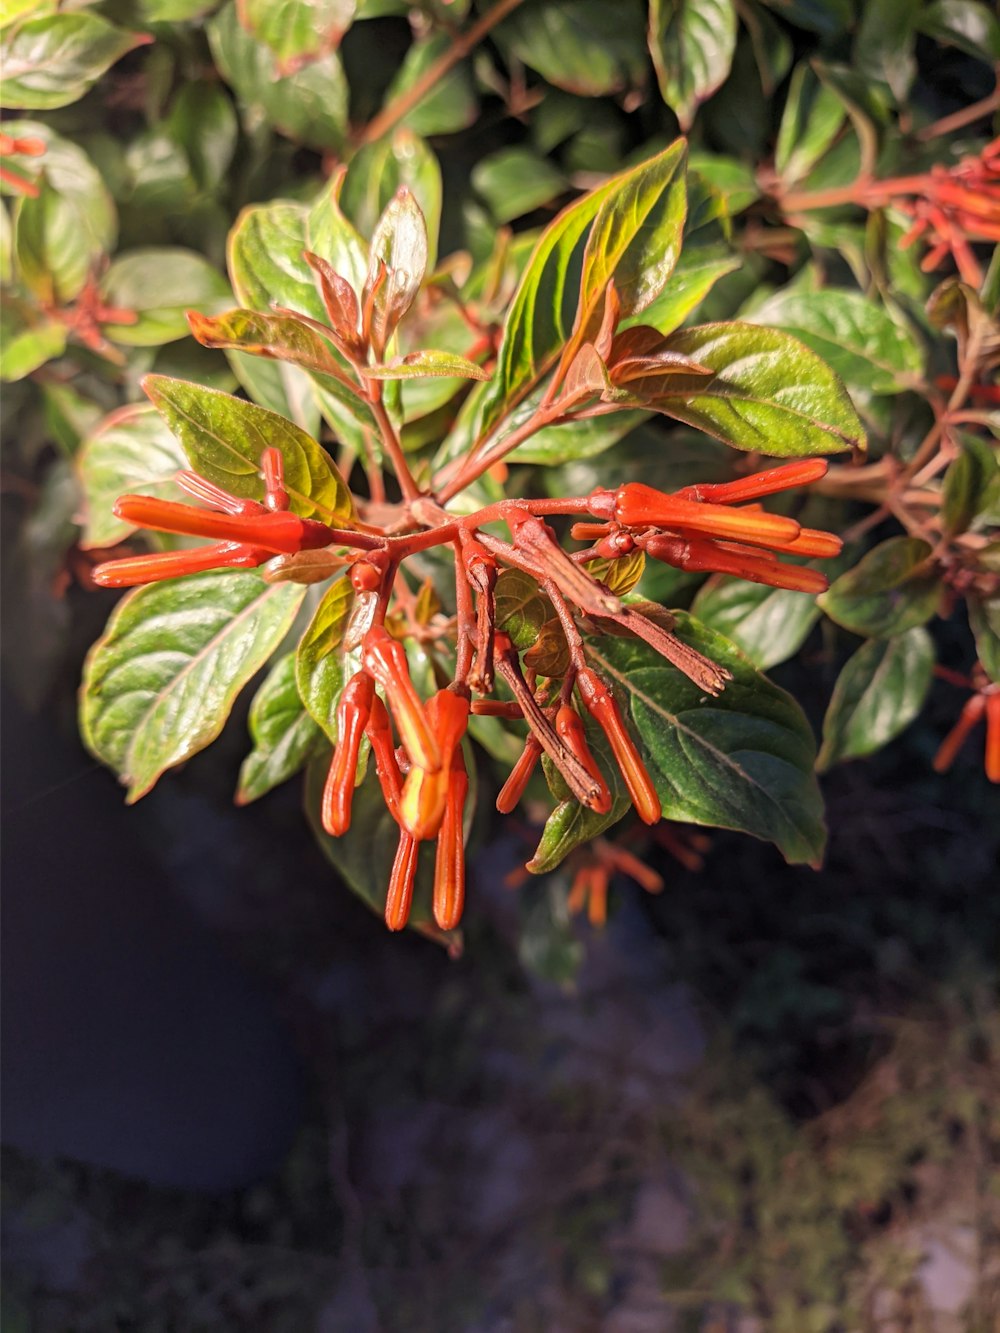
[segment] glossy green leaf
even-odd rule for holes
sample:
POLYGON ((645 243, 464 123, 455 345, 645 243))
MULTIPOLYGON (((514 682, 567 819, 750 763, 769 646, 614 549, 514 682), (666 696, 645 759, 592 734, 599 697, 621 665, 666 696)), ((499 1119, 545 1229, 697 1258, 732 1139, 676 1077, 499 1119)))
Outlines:
POLYGON ((665 288, 680 255, 686 207, 685 171, 686 145, 680 139, 655 157, 610 181, 589 234, 584 255, 575 333, 586 336, 599 320, 605 291, 610 280, 614 279, 623 319, 643 313, 665 288))
POLYGON ((299 644, 296 656, 296 678, 299 697, 308 714, 334 744, 337 740, 336 707, 346 679, 358 669, 358 662, 351 666, 341 646, 354 600, 353 586, 345 576, 334 581, 324 594, 299 644))
POLYGON ((36 161, 44 165, 38 197, 22 199, 17 206, 14 231, 14 258, 19 275, 29 290, 44 303, 66 304, 78 295, 91 272, 113 246, 118 232, 115 205, 96 167, 79 147, 52 132, 47 125, 31 121, 6 121, 3 131, 15 137, 36 137, 46 143, 46 153, 36 161))
POLYGON ((914 335, 873 298, 852 290, 829 288, 811 292, 785 288, 753 309, 750 319, 755 323, 784 330, 818 353, 851 389, 873 393, 893 393, 912 388, 923 371, 923 352, 914 335))
MULTIPOLYGON (((768 670, 793 656, 804 643, 813 627, 822 616, 813 595, 748 582, 740 578, 714 577, 700 589, 691 607, 692 613, 710 627, 726 635, 762 670, 768 670)), ((824 562, 814 562, 815 568, 824 568, 824 562)))
POLYGON ((363 236, 371 236, 382 213, 401 186, 411 190, 424 218, 428 239, 428 266, 432 269, 436 261, 442 204, 442 186, 441 169, 432 151, 422 139, 404 125, 385 138, 361 148, 352 158, 343 181, 340 203, 344 213, 363 236))
POLYGON ((497 151, 481 158, 471 170, 471 183, 474 190, 485 202, 495 220, 500 223, 510 222, 547 204, 566 192, 569 183, 561 172, 547 159, 526 146, 512 146, 497 151))
POLYGON ((645 5, 638 0, 618 0, 611 6, 604 0, 530 0, 498 26, 493 37, 505 54, 520 61, 543 76, 548 83, 572 93, 593 97, 620 92, 641 82, 645 68, 645 5))
POLYGON ((265 314, 250 310, 234 309, 214 317, 206 316, 192 317, 190 321, 191 332, 205 347, 233 349, 269 359, 287 362, 305 369, 329 375, 340 373, 341 367, 330 344, 311 326, 291 315, 265 314))
POLYGON ((740 322, 699 325, 673 334, 664 345, 717 372, 704 390, 687 397, 664 398, 657 403, 658 409, 741 449, 759 451, 769 456, 796 457, 864 447, 867 437, 841 381, 816 354, 785 333, 740 322))
POLYGON ((158 346, 188 335, 185 309, 208 312, 223 307, 231 298, 228 282, 202 255, 177 247, 165 247, 158 249, 138 249, 119 254, 112 262, 102 282, 102 298, 108 305, 134 311, 138 317, 134 323, 105 325, 102 330, 109 339, 125 346, 158 346))
POLYGON ((1000 499, 1000 459, 995 448, 985 441, 972 436, 962 438, 962 452, 949 466, 944 479, 941 515, 944 529, 950 536, 966 532, 985 511, 988 515, 1000 499))
POLYGON ((266 446, 279 449, 284 461, 285 484, 296 513, 331 523, 349 523, 353 515, 353 503, 349 490, 324 450, 305 432, 276 413, 221 392, 186 382, 153 375, 144 379, 143 388, 172 431, 180 438, 191 467, 205 478, 239 496, 261 500, 264 494, 259 462, 266 446))
POLYGON ((690 680, 641 641, 610 636, 588 643, 588 658, 613 687, 623 712, 638 737, 643 756, 660 796, 665 818, 740 830, 774 843, 790 862, 820 863, 826 838, 819 791, 812 773, 816 747, 806 719, 793 699, 760 674, 745 655, 723 637, 683 612, 677 612, 676 632, 683 641, 733 672, 733 679, 717 699, 708 699, 690 680))
POLYGON ((268 47, 277 59, 277 69, 281 76, 292 75, 330 51, 336 49, 354 19, 355 0, 237 0, 237 12, 243 27, 254 37, 268 47))
POLYGON ((106 70, 127 52, 151 40, 148 36, 123 30, 92 13, 84 11, 52 13, 30 18, 5 30, 0 41, 0 53, 4 74, 0 90, 0 107, 49 110, 65 106, 83 96, 97 81, 106 70))
POLYGON ((900 536, 889 539, 875 547, 851 570, 840 576, 818 600, 825 613, 844 628, 867 637, 888 637, 925 623, 936 613, 942 594, 941 575, 930 558, 930 544, 915 538, 900 536))
POLYGON ((188 467, 188 460, 179 442, 152 404, 138 403, 124 407, 104 418, 83 442, 77 460, 78 471, 85 498, 85 521, 80 545, 86 549, 111 546, 123 540, 134 530, 133 526, 117 518, 113 512, 113 503, 121 494, 140 494, 178 501, 191 500, 174 484, 175 473, 188 467))
POLYGON ((921 7, 910 0, 866 0, 859 12, 860 21, 855 37, 853 53, 853 66, 863 77, 886 84, 899 104, 904 105, 916 72, 915 46, 916 38, 916 21, 921 7))
POLYGON ((699 105, 713 94, 730 73, 736 42, 737 16, 732 0, 650 0, 649 44, 664 103, 675 113, 683 130, 689 130, 699 105))
POLYGON ((235 801, 237 805, 245 805, 259 798, 302 769, 323 734, 304 708, 297 688, 295 654, 289 653, 277 660, 254 697, 249 714, 249 728, 254 747, 241 765, 235 801))
POLYGON ((295 141, 317 149, 339 151, 343 145, 347 129, 348 89, 341 62, 335 52, 327 51, 319 58, 294 73, 283 77, 278 59, 269 46, 250 35, 240 24, 234 3, 228 3, 206 25, 213 56, 220 71, 236 93, 242 108, 244 121, 251 126, 268 123, 295 141))
POLYGON ((268 586, 256 574, 224 570, 137 588, 123 598, 87 658, 81 695, 81 730, 90 752, 114 769, 128 789, 129 804, 148 792, 164 771, 195 755, 219 735, 239 692, 271 655, 289 629, 306 589, 293 584, 268 586))
POLYGON ((408 353, 384 365, 367 366, 362 372, 366 378, 382 380, 409 379, 424 377, 439 378, 443 377, 469 379, 483 381, 490 379, 490 374, 476 363, 454 353, 430 349, 408 353))
MULTIPOLYGON (((469 66, 466 62, 460 62, 451 68, 417 104, 405 115, 400 123, 419 135, 428 136, 454 133, 475 123, 479 109, 469 66)), ((450 50, 451 40, 445 32, 439 32, 414 43, 407 52, 402 64, 387 90, 384 101, 386 106, 410 89, 442 55, 450 50)))
POLYGON ((844 105, 834 92, 821 83, 809 65, 803 62, 797 66, 792 76, 778 134, 775 152, 775 168, 785 185, 794 184, 805 176, 833 143, 846 117, 844 105))
POLYGON ((1000 685, 1000 596, 995 595, 989 598, 967 597, 967 604, 970 624, 975 640, 978 659, 989 677, 994 682, 1000 685))
POLYGON ((920 31, 932 37, 938 42, 954 46, 974 57, 986 61, 1000 60, 1000 22, 991 6, 976 0, 937 0, 918 13, 917 22, 920 31))
POLYGON ((599 319, 606 285, 614 277, 625 315, 636 314, 645 309, 663 290, 680 252, 684 213, 684 144, 680 140, 655 157, 619 175, 565 209, 544 231, 522 276, 506 320, 493 386, 484 398, 480 430, 485 434, 526 395, 560 352, 568 358, 599 319))
POLYGON ((817 761, 817 770, 822 771, 841 761, 874 753, 899 735, 920 713, 931 685, 935 655, 933 641, 925 629, 915 627, 900 635, 867 642, 846 662, 838 678, 824 719, 822 744, 817 761))
MULTIPOLYGON (((512 463, 530 463, 549 466, 592 458, 603 453, 621 440, 650 415, 646 412, 634 409, 626 409, 606 415, 544 427, 510 454, 507 459, 512 463)), ((513 419, 518 419, 521 415, 520 408, 513 419)))
POLYGON ((740 267, 740 259, 722 246, 707 246, 685 245, 674 270, 661 293, 641 314, 622 321, 620 327, 626 328, 639 323, 655 328, 665 335, 673 332, 694 312, 719 280, 740 267))

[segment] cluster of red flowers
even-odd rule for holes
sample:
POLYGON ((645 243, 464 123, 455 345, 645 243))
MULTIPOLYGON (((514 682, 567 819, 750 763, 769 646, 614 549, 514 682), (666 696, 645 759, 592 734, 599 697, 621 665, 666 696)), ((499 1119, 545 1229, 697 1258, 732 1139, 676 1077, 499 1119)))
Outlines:
POLYGON ((889 187, 897 205, 914 218, 913 223, 899 243, 904 248, 923 237, 930 245, 921 265, 924 272, 936 269, 947 256, 951 255, 963 280, 978 289, 982 282, 981 265, 972 250, 970 241, 1000 242, 1000 141, 999 137, 986 146, 980 155, 964 159, 951 168, 936 166, 922 176, 883 183, 882 194, 889 187))
POLYGON ((982 666, 977 663, 970 677, 965 677, 946 668, 936 667, 936 674, 950 683, 972 691, 961 710, 958 719, 941 744, 933 761, 935 772, 945 773, 952 765, 969 735, 984 720, 986 729, 985 752, 985 770, 987 778, 994 783, 1000 783, 1000 686, 990 680, 982 666))
POLYGON ((760 498, 819 479, 828 465, 817 458, 780 466, 730 483, 689 487, 670 495, 636 482, 567 500, 501 502, 466 518, 454 518, 428 500, 419 511, 427 525, 400 535, 373 536, 372 531, 341 530, 289 513, 279 452, 269 448, 262 457, 265 502, 240 499, 188 471, 177 477, 183 489, 212 508, 198 508, 151 497, 124 496, 114 505, 117 516, 138 527, 214 539, 207 547, 127 557, 97 567, 94 580, 105 586, 129 586, 211 569, 252 567, 325 548, 340 548, 355 592, 355 610, 344 643, 361 649, 361 667, 342 690, 336 714, 338 736, 322 798, 322 826, 335 837, 348 830, 362 738, 368 736, 385 803, 400 829, 384 913, 390 929, 401 929, 409 918, 420 843, 437 839, 433 910, 439 927, 452 930, 461 918, 464 893, 464 818, 469 782, 462 745, 471 713, 501 716, 529 725, 524 748, 496 802, 501 813, 516 807, 542 754, 547 755, 578 802, 600 815, 612 809, 611 789, 588 744, 582 715, 589 715, 604 734, 637 814, 650 826, 661 818, 660 797, 610 685, 588 664, 576 614, 640 637, 713 696, 723 690, 730 674, 679 640, 662 622, 628 603, 586 570, 593 559, 617 560, 636 550, 685 569, 712 570, 811 594, 827 587, 824 575, 807 566, 781 564, 779 556, 814 558, 836 555, 841 540, 760 508, 760 498), (456 668, 453 682, 423 702, 414 687, 404 646, 385 626, 399 565, 408 556, 434 545, 452 545, 456 556, 456 668), (570 665, 562 679, 544 678, 528 667, 496 617, 495 589, 501 565, 530 574, 551 603, 565 637, 570 665), (594 544, 567 555, 542 515, 590 515, 571 533, 594 544), (498 518, 511 530, 509 543, 483 530, 498 518), (511 698, 490 699, 498 674, 511 698))

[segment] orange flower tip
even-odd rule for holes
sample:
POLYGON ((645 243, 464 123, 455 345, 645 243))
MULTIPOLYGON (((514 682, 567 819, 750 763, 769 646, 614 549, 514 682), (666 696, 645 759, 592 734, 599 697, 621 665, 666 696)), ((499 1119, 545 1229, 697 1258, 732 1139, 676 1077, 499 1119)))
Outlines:
POLYGON ((419 847, 418 842, 405 831, 401 831, 398 846, 391 873, 385 908, 385 923, 392 932, 402 930, 408 923, 415 879, 419 847))
POLYGON ((844 544, 842 539, 837 535, 820 530, 802 528, 798 537, 783 550, 789 554, 805 556, 811 558, 833 558, 840 554, 844 544))

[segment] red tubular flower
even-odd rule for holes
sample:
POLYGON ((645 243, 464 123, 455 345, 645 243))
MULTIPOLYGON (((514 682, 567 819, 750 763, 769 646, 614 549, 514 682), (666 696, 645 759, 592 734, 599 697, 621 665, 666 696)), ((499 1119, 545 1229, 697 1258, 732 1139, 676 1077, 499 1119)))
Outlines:
POLYGON ((828 470, 828 460, 821 458, 809 458, 772 468, 725 483, 705 483, 681 488, 676 493, 677 498, 723 504, 743 503, 814 482, 825 476, 828 470))
POLYGON ((962 745, 983 716, 986 710, 986 696, 978 692, 967 700, 963 707, 956 724, 944 739, 933 761, 933 769, 939 773, 946 772, 952 765, 962 745))
POLYGON ((428 772, 439 771, 442 765, 439 746, 432 732, 423 706, 410 678, 405 649, 380 625, 371 628, 363 638, 363 667, 384 690, 401 738, 412 762, 428 772))
POLYGON ((986 736, 985 769, 988 779, 994 783, 1000 783, 1000 690, 996 690, 986 695, 986 736))
POLYGON ((598 787, 598 792, 591 807, 597 814, 604 814, 611 810, 612 798, 599 768, 587 743, 584 727, 578 713, 568 705, 561 705, 556 714, 555 723, 556 732, 593 778, 598 787))
POLYGON ((387 807, 396 822, 400 822, 400 806, 403 780, 396 757, 394 741, 392 736, 388 712, 380 697, 376 693, 372 699, 366 733, 371 744, 378 778, 387 807))
POLYGON ((345 685, 337 705, 336 716, 338 739, 324 788, 321 806, 321 819, 324 830, 332 836, 341 836, 349 829, 360 743, 369 719, 374 693, 374 681, 363 672, 358 672, 345 685))
POLYGON ((444 815, 438 836, 432 906, 435 922, 442 930, 453 930, 461 919, 464 904, 465 864, 463 814, 468 792, 468 779, 463 755, 460 747, 456 747, 452 760, 444 815))
POLYGON ((542 746, 533 733, 529 733, 522 751, 496 800, 496 808, 499 813, 506 814, 510 813, 515 809, 522 797, 542 752, 542 746))
POLYGON ((584 705, 605 732, 637 812, 644 823, 652 825, 661 819, 661 805, 656 789, 633 740, 625 725, 613 696, 599 676, 589 668, 583 668, 576 675, 576 685, 584 705))
POLYGON ((419 842, 401 828, 398 846, 391 873, 385 908, 385 921, 388 928, 393 931, 403 930, 408 922, 412 900, 419 850, 419 842))
POLYGON ((642 541, 643 549, 652 557, 687 571, 720 573, 779 588, 816 594, 825 591, 829 582, 824 574, 811 568, 782 564, 772 555, 734 545, 725 546, 705 540, 676 538, 663 534, 656 534, 642 541))
POLYGON ((104 562, 93 571, 94 582, 107 587, 127 587, 217 568, 254 568, 276 555, 319 549, 330 545, 334 535, 325 524, 282 511, 281 505, 288 500, 282 484, 281 457, 277 450, 266 449, 263 460, 267 489, 267 504, 235 496, 191 472, 178 473, 176 480, 186 492, 214 507, 208 510, 148 496, 124 495, 113 505, 116 516, 136 527, 169 533, 216 539, 214 545, 186 551, 159 553, 104 562))
POLYGON ((760 511, 731 509, 727 506, 681 499, 638 483, 629 483, 619 488, 615 495, 614 518, 625 527, 653 527, 695 532, 722 539, 729 539, 760 546, 785 545, 799 537, 801 529, 796 520, 760 511))
POLYGON ((401 825, 419 840, 429 839, 438 833, 445 814, 448 790, 452 777, 452 759, 468 726, 469 700, 451 690, 440 690, 428 702, 426 710, 427 719, 438 742, 441 759, 439 768, 428 772, 415 760, 404 784, 401 803, 401 825))

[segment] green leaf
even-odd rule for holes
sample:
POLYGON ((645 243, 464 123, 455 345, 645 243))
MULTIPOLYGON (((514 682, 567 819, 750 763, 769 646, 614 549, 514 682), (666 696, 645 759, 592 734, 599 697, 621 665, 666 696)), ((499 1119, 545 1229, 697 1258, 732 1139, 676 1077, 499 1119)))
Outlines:
MULTIPOLYGON (((736 578, 720 576, 703 585, 691 606, 692 613, 710 627, 726 635, 762 670, 767 670, 789 659, 798 651, 822 615, 812 595, 752 583, 736 578)), ((822 562, 813 562, 815 568, 823 568, 822 562)))
MULTIPOLYGON (((645 411, 628 409, 601 416, 544 427, 507 456, 510 463, 528 463, 550 466, 591 458, 603 453, 621 440, 650 416, 645 411)), ((526 414, 522 411, 533 400, 527 400, 509 419, 512 426, 526 414)))
POLYGON ((769 7, 775 9, 781 18, 798 27, 814 32, 827 39, 836 38, 853 24, 855 17, 853 0, 763 0, 769 7))
MULTIPOLYGON (((386 807, 373 765, 353 795, 351 827, 341 838, 332 838, 323 830, 320 815, 322 793, 328 769, 328 759, 318 757, 309 764, 306 776, 305 806, 308 819, 322 852, 351 889, 379 918, 383 916, 391 870, 399 838, 399 829, 386 807)), ((431 898, 435 843, 431 841, 422 844, 409 926, 454 951, 461 949, 461 931, 442 933, 432 921, 431 898)))
POLYGON ((684 612, 675 612, 677 636, 734 674, 719 698, 709 700, 688 678, 643 643, 630 639, 606 637, 588 644, 588 654, 595 668, 613 685, 620 704, 638 736, 642 753, 659 792, 665 818, 739 830, 774 843, 789 862, 821 863, 825 839, 821 797, 813 773, 815 746, 807 721, 797 703, 755 669, 749 659, 729 641, 684 612))
MULTIPOLYGON (((419 135, 427 136, 453 133, 475 124, 479 110, 468 63, 460 62, 451 68, 417 104, 405 115, 400 123, 419 135)), ((403 62, 385 94, 384 104, 388 105, 412 87, 438 59, 450 49, 451 39, 445 32, 439 32, 414 43, 407 52, 403 62)))
POLYGON ((358 669, 359 663, 344 666, 348 659, 340 649, 354 600, 353 586, 345 576, 334 581, 324 594, 299 644, 296 656, 296 679, 299 696, 308 714, 333 744, 337 741, 336 708, 346 679, 358 669))
POLYGON ((239 22, 235 4, 229 2, 206 25, 210 46, 220 72, 236 93, 242 108, 245 123, 252 128, 267 123, 295 141, 320 150, 341 151, 346 135, 348 107, 348 88, 339 57, 332 51, 327 51, 319 58, 293 74, 283 77, 278 59, 270 48, 246 32, 239 22))
POLYGON ((506 320, 494 381, 482 404, 481 437, 530 391, 560 352, 567 361, 575 348, 586 338, 599 314, 607 283, 614 277, 625 316, 641 312, 659 295, 667 281, 680 251, 684 214, 684 144, 680 140, 655 157, 615 177, 567 208, 545 229, 525 269, 506 320))
POLYGON ((883 306, 864 294, 846 289, 827 288, 817 291, 798 291, 785 288, 752 310, 752 322, 781 329, 797 338, 822 357, 849 387, 863 393, 897 393, 913 387, 923 368, 923 353, 912 333, 891 316, 883 306))
POLYGON ((931 545, 916 538, 900 536, 888 540, 875 547, 851 570, 840 576, 817 601, 827 615, 842 627, 865 637, 889 637, 924 623, 936 613, 942 590, 940 574, 930 557, 931 545))
POLYGON ((2 357, 0 361, 0 380, 10 383, 23 379, 45 363, 62 355, 67 345, 67 331, 65 325, 58 321, 39 317, 39 311, 5 296, 0 313, 0 339, 2 343, 2 357))
POLYGON ((191 333, 206 347, 233 349, 257 356, 290 363, 308 370, 328 375, 341 373, 341 367, 330 344, 312 327, 292 315, 265 314, 243 309, 234 309, 217 316, 193 316, 190 320, 191 333))
POLYGON ((353 517, 353 502, 348 488, 323 449, 302 430, 278 414, 225 393, 187 382, 150 374, 143 381, 144 390, 182 444, 193 471, 238 496, 261 500, 264 492, 259 463, 265 447, 278 448, 284 460, 285 482, 295 513, 334 524, 349 523, 353 517))
POLYGON ((970 595, 966 598, 970 625, 975 639, 978 659, 989 677, 994 683, 1000 684, 1000 596, 995 595, 985 599, 970 595))
POLYGON ((255 695, 249 714, 249 728, 254 747, 241 766, 235 801, 237 805, 244 805, 256 800, 303 768, 323 733, 304 708, 297 688, 295 654, 289 653, 277 660, 255 695))
POLYGON ((664 398, 657 403, 658 409, 741 449, 759 451, 769 456, 794 457, 865 447, 865 432, 840 380, 820 358, 786 333, 735 321, 700 326, 674 333, 664 346, 689 357, 717 373, 704 390, 683 398, 664 398))
POLYGON ((887 86, 900 106, 904 105, 916 72, 915 46, 916 36, 916 21, 921 7, 910 0, 866 0, 860 11, 860 21, 855 37, 853 51, 853 66, 864 77, 887 86))
POLYGON ((490 373, 474 362, 452 352, 428 349, 409 353, 384 365, 364 367, 361 373, 367 378, 382 380, 412 379, 422 377, 454 377, 484 381, 490 379, 490 373))
POLYGON ((30 18, 4 31, 0 52, 4 73, 0 94, 0 107, 50 110, 65 106, 83 96, 109 67, 129 51, 152 40, 144 34, 127 32, 88 12, 62 12, 30 18))
POLYGON ((569 189, 567 179, 547 159, 526 146, 511 146, 482 157, 471 170, 471 183, 474 191, 484 200, 497 223, 508 223, 549 203, 569 189))
POLYGON ((237 11, 243 27, 259 41, 264 43, 276 57, 278 73, 282 76, 293 75, 328 52, 336 49, 354 19, 355 0, 237 0, 237 11))
POLYGON ((961 453, 949 466, 944 478, 941 514, 944 530, 950 537, 965 532, 973 525, 976 519, 996 503, 1000 486, 1000 460, 995 449, 984 440, 971 436, 963 436, 961 453))
POLYGON ((977 0, 937 0, 917 16, 918 29, 941 43, 954 46, 977 59, 989 62, 1000 60, 1000 23, 989 5, 981 3, 977 0))
POLYGON ((113 612, 105 633, 88 654, 81 694, 81 730, 89 751, 116 771, 129 790, 127 800, 131 804, 151 789, 163 772, 199 752, 219 735, 238 693, 274 651, 290 627, 306 589, 293 584, 268 586, 254 573, 225 571, 209 573, 137 588, 124 597, 113 612))
POLYGON ((188 332, 185 310, 211 311, 227 304, 231 298, 228 282, 202 255, 178 247, 166 247, 158 249, 139 249, 120 254, 112 261, 101 285, 102 299, 109 305, 134 311, 138 316, 136 323, 102 326, 108 339, 126 346, 157 346, 186 336, 188 332))
POLYGON ((793 73, 779 129, 775 152, 775 169, 786 186, 794 184, 806 176, 833 143, 846 117, 843 104, 833 91, 822 84, 810 66, 803 62, 798 65, 793 73))
POLYGON ((817 761, 817 771, 824 771, 837 762, 874 753, 896 737, 916 718, 923 706, 931 685, 935 655, 933 641, 925 629, 915 627, 900 635, 865 643, 845 664, 837 680, 823 723, 823 741, 817 761))
POLYGON ((645 6, 638 0, 618 0, 611 6, 604 0, 531 0, 501 23, 493 35, 507 59, 514 58, 543 76, 550 85, 584 96, 599 97, 640 85, 645 71, 646 56, 644 44, 645 6))
POLYGON ((621 321, 620 328, 626 328, 639 323, 655 328, 666 336, 678 328, 700 304, 719 280, 740 267, 740 259, 722 246, 704 246, 686 245, 669 280, 660 294, 641 314, 621 321))
POLYGON ((175 474, 188 466, 188 460, 177 439, 152 404, 137 403, 126 406, 104 418, 84 441, 77 459, 78 471, 85 498, 85 522, 80 544, 85 549, 113 546, 135 530, 133 526, 117 518, 112 511, 114 501, 124 493, 147 495, 178 501, 189 499, 174 483, 175 474))
POLYGON ((31 121, 7 121, 3 130, 14 137, 37 137, 46 143, 46 153, 36 161, 44 165, 38 197, 22 199, 17 205, 14 234, 14 258, 19 275, 30 291, 44 303, 64 304, 74 299, 101 258, 113 247, 118 230, 115 206, 96 168, 80 148, 52 132, 47 125, 31 121))
POLYGON ((226 183, 226 175, 236 147, 239 130, 236 114, 231 99, 221 85, 202 82, 190 82, 183 85, 177 92, 165 121, 165 127, 170 137, 182 151, 189 164, 194 181, 201 190, 210 193, 218 192, 226 183))
POLYGON ((422 139, 404 126, 398 128, 389 136, 362 148, 352 158, 343 182, 340 203, 344 213, 362 235, 370 236, 384 210, 401 186, 411 189, 424 218, 428 236, 428 264, 432 269, 436 261, 442 202, 442 183, 440 167, 434 154, 422 139))
POLYGON ((650 0, 649 44, 663 100, 676 115, 683 130, 689 130, 698 107, 725 81, 731 69, 736 41, 737 19, 732 0, 650 0))
POLYGON ((543 625, 553 617, 553 608, 547 597, 539 590, 537 582, 528 575, 518 570, 506 569, 499 574, 495 589, 496 613, 496 626, 510 635, 512 641, 519 650, 531 647, 536 641, 543 625))

